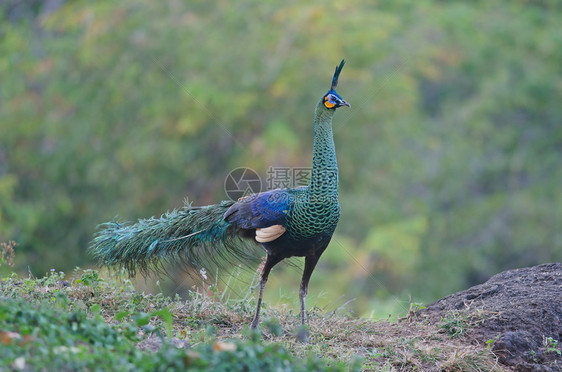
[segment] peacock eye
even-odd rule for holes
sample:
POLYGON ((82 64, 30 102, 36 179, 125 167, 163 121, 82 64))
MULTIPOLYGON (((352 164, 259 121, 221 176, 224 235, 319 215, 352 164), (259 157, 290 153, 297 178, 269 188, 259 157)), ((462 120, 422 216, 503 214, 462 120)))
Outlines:
POLYGON ((335 104, 333 100, 333 96, 330 94, 324 97, 324 106, 327 108, 334 108, 335 106, 335 104))

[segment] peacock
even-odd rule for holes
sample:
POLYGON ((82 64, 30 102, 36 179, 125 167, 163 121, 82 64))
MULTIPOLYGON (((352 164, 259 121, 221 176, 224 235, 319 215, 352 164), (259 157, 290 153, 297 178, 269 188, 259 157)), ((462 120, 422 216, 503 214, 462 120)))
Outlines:
POLYGON ((164 268, 167 263, 179 260, 192 267, 203 268, 210 263, 220 263, 233 258, 246 263, 254 256, 252 248, 259 244, 266 251, 266 258, 261 271, 256 311, 250 327, 254 330, 258 327, 263 294, 270 272, 275 265, 289 257, 304 257, 304 268, 299 292, 301 324, 306 325, 306 299, 309 281, 319 259, 329 244, 340 217, 340 207, 338 199, 338 171, 332 127, 332 119, 337 108, 350 105, 336 92, 339 76, 346 60, 342 60, 335 70, 330 89, 317 104, 314 113, 314 140, 312 165, 309 184, 301 187, 277 189, 246 196, 234 201, 223 201, 219 204, 199 207, 195 207, 186 202, 183 208, 170 211, 158 218, 143 219, 134 224, 112 221, 101 225, 90 244, 90 251, 100 265, 125 269, 131 277, 138 271, 145 274, 164 268))

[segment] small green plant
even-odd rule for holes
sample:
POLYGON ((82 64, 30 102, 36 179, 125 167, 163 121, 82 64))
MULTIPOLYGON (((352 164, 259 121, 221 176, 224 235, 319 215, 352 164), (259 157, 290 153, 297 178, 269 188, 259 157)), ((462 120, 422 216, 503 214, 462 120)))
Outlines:
POLYGON ((172 335, 172 328, 173 318, 171 313, 169 309, 164 307, 164 308, 148 313, 140 312, 142 313, 133 313, 125 311, 121 311, 115 315, 115 320, 120 321, 127 317, 132 318, 138 327, 142 327, 145 332, 150 333, 155 333, 161 337, 161 334, 158 328, 151 324, 150 325, 150 320, 155 317, 159 318, 164 322, 166 330, 166 334, 169 340, 171 339, 172 335))
POLYGON ((93 288, 97 287, 103 280, 103 278, 100 278, 99 275, 98 271, 88 269, 83 271, 83 273, 80 278, 76 280, 76 283, 81 283, 85 285, 86 286, 90 286, 93 288))
POLYGON ((185 325, 191 329, 195 329, 195 330, 200 328, 202 323, 201 324, 201 320, 193 316, 189 315, 184 319, 185 323, 185 325))
POLYGON ((488 339, 486 342, 486 348, 489 349, 490 349, 493 344, 497 339, 497 336, 496 338, 488 339))
POLYGON ((410 316, 414 315, 420 311, 421 310, 426 309, 426 308, 422 303, 418 303, 412 302, 410 305, 408 313, 408 316, 410 316))
POLYGON ((57 287, 61 280, 63 280, 65 274, 62 271, 58 272, 54 269, 51 269, 43 278, 37 279, 37 281, 41 286, 48 287, 57 287))
POLYGON ((562 355, 562 351, 557 347, 559 342, 559 341, 551 337, 545 337, 543 342, 545 346, 545 349, 546 353, 555 353, 559 355, 562 355))
POLYGON ((451 338, 461 337, 467 334, 469 331, 468 327, 469 319, 468 315, 459 311, 449 311, 446 317, 442 319, 441 329, 442 327, 451 338))

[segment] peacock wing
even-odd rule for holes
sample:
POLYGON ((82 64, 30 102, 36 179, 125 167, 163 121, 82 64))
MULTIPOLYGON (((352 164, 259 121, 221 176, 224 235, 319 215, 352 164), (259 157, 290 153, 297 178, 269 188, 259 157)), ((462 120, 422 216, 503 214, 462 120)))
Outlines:
POLYGON ((277 189, 242 198, 233 204, 226 212, 223 217, 226 221, 239 228, 256 231, 256 240, 261 243, 268 242, 276 239, 285 232, 285 225, 288 214, 294 202, 294 196, 286 189, 277 189))

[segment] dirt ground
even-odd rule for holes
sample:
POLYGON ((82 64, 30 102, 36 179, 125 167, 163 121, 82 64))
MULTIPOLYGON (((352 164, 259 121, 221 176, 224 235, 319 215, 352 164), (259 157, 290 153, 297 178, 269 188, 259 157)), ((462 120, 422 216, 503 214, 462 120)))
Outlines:
POLYGON ((421 310, 416 315, 434 322, 442 321, 446 314, 453 314, 470 324, 463 338, 473 344, 488 345, 498 357, 501 364, 515 371, 552 372, 562 370, 562 263, 556 263, 507 271, 496 275, 486 282, 463 291, 443 298, 421 310))

